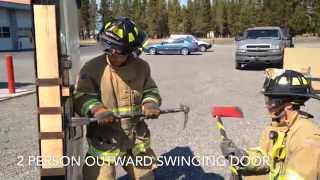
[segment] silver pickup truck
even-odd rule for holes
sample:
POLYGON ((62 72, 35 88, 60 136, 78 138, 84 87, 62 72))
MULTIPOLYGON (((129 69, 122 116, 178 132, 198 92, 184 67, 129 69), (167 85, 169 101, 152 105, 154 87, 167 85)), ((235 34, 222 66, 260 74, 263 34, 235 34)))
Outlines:
POLYGON ((293 47, 292 39, 289 34, 288 31, 279 27, 256 27, 252 28, 248 28, 241 37, 236 38, 235 69, 241 69, 246 66, 250 64, 259 64, 280 67, 283 65, 283 60, 284 48, 289 47, 293 47))

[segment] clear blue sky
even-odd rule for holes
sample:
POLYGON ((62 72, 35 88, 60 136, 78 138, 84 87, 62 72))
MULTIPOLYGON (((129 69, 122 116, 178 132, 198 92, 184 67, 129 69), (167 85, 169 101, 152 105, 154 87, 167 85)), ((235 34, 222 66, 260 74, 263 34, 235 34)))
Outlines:
POLYGON ((187 0, 180 0, 181 4, 186 5, 187 4, 187 0))

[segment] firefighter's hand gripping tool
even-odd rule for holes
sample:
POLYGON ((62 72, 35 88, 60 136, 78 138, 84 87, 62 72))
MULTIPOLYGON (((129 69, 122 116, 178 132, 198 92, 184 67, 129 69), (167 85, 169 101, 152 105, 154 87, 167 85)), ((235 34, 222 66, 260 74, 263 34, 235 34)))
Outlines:
MULTIPOLYGON (((180 105, 180 107, 178 108, 174 108, 164 109, 160 110, 160 114, 165 114, 183 112, 184 114, 184 128, 186 127, 188 120, 188 114, 190 110, 190 109, 188 106, 184 105, 180 105)), ((74 117, 69 124, 70 127, 73 127, 85 125, 95 122, 97 122, 97 120, 96 118, 80 117, 74 117)), ((144 116, 144 114, 140 112, 138 113, 132 113, 120 115, 116 115, 117 120, 118 119, 127 118, 143 118, 144 116)))

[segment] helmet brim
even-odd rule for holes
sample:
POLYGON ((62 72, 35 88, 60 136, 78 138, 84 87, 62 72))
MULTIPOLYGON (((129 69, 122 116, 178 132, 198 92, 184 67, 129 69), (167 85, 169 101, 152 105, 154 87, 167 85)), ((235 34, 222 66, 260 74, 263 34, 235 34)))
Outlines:
POLYGON ((315 94, 307 94, 291 93, 270 93, 262 91, 260 92, 266 96, 294 96, 303 97, 307 97, 315 99, 320 100, 320 96, 315 94))

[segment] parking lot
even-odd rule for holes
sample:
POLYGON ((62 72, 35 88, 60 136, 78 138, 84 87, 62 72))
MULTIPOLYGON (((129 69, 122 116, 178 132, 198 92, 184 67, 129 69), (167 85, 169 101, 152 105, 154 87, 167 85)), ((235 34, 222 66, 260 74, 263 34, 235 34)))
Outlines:
MULTIPOLYGON (((158 120, 148 120, 152 135, 152 146, 157 155, 168 156, 175 156, 179 155, 197 157, 216 156, 220 154, 219 143, 220 137, 214 121, 210 114, 211 107, 215 105, 232 105, 239 106, 244 114, 244 119, 224 119, 227 133, 238 146, 246 148, 257 145, 259 135, 265 125, 269 123, 268 117, 264 105, 264 98, 260 93, 264 79, 264 74, 262 70, 234 70, 234 44, 226 43, 214 46, 208 53, 196 53, 188 56, 174 55, 142 55, 143 59, 150 63, 153 77, 158 84, 163 100, 162 108, 176 107, 180 104, 190 105, 191 110, 187 127, 183 130, 183 122, 184 118, 182 114, 162 115, 158 120)), ((1 159, 0 166, 0 180, 36 179, 39 173, 37 167, 25 165, 17 166, 21 156, 26 157, 37 155, 38 151, 36 104, 35 94, 0 102, 0 155, 1 159)), ((201 164, 201 166, 188 166, 178 167, 164 166, 159 168, 156 172, 157 179, 223 179, 230 168, 209 164, 201 164)), ((19 87, 30 89, 34 88, 33 52, 23 52, 21 53, 14 53, 16 78, 19 87)), ((314 115, 317 122, 320 123, 320 103, 310 99, 305 110, 314 115)), ((81 48, 82 63, 99 52, 95 46, 81 48)), ((0 88, 5 88, 5 76, 4 65, 3 61, 0 65, 0 88)), ((302 42, 296 44, 296 47, 320 47, 320 42, 302 42)), ((119 168, 118 177, 123 177, 124 171, 119 168)), ((0 59, 3 59, 4 53, 0 53, 0 59)))

